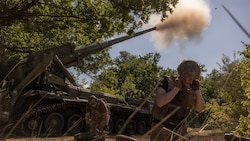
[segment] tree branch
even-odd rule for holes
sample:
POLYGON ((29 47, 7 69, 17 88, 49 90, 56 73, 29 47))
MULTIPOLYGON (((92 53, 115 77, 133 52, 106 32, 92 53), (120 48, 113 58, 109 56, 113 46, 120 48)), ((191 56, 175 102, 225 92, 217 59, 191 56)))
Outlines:
POLYGON ((8 26, 12 25, 15 20, 20 20, 25 18, 23 17, 26 17, 30 15, 35 15, 26 11, 28 11, 28 10, 39 2, 39 0, 32 0, 32 1, 23 7, 21 9, 20 4, 18 4, 12 8, 10 10, 5 4, 4 8, 5 6, 3 13, 2 11, 0 15, 4 15, 2 16, 0 16, 0 26, 8 26))

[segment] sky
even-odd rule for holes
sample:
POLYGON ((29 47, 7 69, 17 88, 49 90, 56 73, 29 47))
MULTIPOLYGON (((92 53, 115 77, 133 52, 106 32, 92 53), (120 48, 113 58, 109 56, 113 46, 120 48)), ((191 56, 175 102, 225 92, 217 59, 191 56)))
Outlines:
MULTIPOLYGON (((180 62, 184 60, 191 59, 196 61, 200 64, 205 65, 205 69, 208 71, 204 75, 208 74, 214 69, 219 69, 219 64, 223 64, 221 60, 224 55, 229 56, 231 60, 239 58, 241 56, 238 54, 234 55, 235 52, 243 51, 245 47, 241 42, 250 43, 250 39, 240 28, 223 8, 222 5, 224 5, 241 24, 250 34, 250 7, 250 0, 198 0, 198 1, 206 2, 193 8, 199 11, 187 12, 178 12, 184 15, 187 13, 191 13, 192 17, 196 19, 190 21, 194 27, 192 29, 198 26, 197 22, 202 22, 202 28, 196 28, 200 31, 195 31, 191 34, 188 33, 187 36, 177 35, 177 36, 170 32, 170 30, 166 31, 168 37, 164 36, 166 40, 162 40, 160 44, 159 37, 154 35, 160 33, 157 31, 153 31, 137 37, 128 40, 112 46, 112 49, 110 49, 110 53, 112 57, 118 57, 120 51, 127 51, 134 55, 140 55, 142 56, 148 53, 155 52, 159 52, 161 56, 160 61, 158 65, 162 66, 166 69, 167 68, 176 69, 180 62), (197 14, 193 13, 198 13, 200 18, 197 18, 197 14), (172 36, 177 38, 171 39, 172 36)), ((195 6, 198 3, 192 3, 197 0, 184 0, 189 2, 189 5, 195 6)), ((141 30, 151 27, 149 26, 155 27, 151 22, 152 25, 145 25, 141 30)))

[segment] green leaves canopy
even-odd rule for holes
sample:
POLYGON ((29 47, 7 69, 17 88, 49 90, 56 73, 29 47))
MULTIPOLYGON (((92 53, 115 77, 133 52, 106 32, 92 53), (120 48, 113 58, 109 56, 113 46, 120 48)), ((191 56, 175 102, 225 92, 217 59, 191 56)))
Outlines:
POLYGON ((157 65, 161 56, 157 53, 153 54, 154 53, 149 53, 144 56, 140 56, 132 55, 126 51, 122 51, 118 57, 113 60, 114 64, 106 69, 99 75, 94 78, 94 82, 90 85, 92 90, 101 91, 125 97, 128 94, 134 94, 129 97, 144 98, 148 96, 154 92, 154 88, 156 84, 159 79, 159 73, 164 69, 157 65))
POLYGON ((246 136, 250 136, 250 116, 250 44, 244 44, 246 48, 242 53, 242 54, 245 58, 241 63, 241 64, 238 69, 242 71, 241 76, 240 74, 241 81, 241 85, 244 91, 245 97, 245 99, 241 101, 242 107, 245 107, 246 109, 246 111, 242 114, 240 116, 239 120, 239 124, 236 129, 240 135, 246 136))
POLYGON ((71 43, 88 45, 100 40, 111 37, 116 33, 130 33, 135 29, 141 27, 143 23, 147 23, 149 19, 150 14, 161 14, 163 19, 167 16, 165 12, 173 12, 171 7, 175 6, 178 0, 161 0, 157 1, 149 0, 139 0, 135 1, 129 0, 86 0, 82 1, 74 0, 1 0, 0 9, 0 31, 1 39, 0 37, 1 48, 0 53, 6 55, 18 55, 33 51, 60 45, 66 43, 71 43))
POLYGON ((215 128, 219 128, 225 131, 235 130, 235 126, 236 127, 241 130, 241 135, 243 135, 242 132, 249 131, 249 128, 247 130, 247 126, 249 127, 249 123, 245 124, 250 120, 245 120, 249 114, 249 97, 246 96, 246 94, 248 87, 246 87, 247 82, 249 82, 249 75, 248 71, 249 67, 249 59, 243 57, 243 58, 231 61, 228 56, 223 56, 222 61, 223 65, 221 65, 219 70, 213 70, 211 74, 209 74, 206 78, 203 83, 203 92, 206 103, 206 107, 209 112, 209 117, 207 122, 210 127, 215 128), (246 123, 239 126, 239 118, 242 123, 246 123))

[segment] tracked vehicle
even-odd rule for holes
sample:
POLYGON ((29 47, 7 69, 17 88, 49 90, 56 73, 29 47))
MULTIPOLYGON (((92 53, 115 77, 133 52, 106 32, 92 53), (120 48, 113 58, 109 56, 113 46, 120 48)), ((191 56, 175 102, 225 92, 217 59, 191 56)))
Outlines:
MULTIPOLYGON (((115 44, 146 33, 154 30, 157 28, 152 28, 134 34, 134 36, 125 36, 112 40, 87 46, 82 46, 76 49, 76 46, 72 44, 68 44, 32 53, 23 59, 17 58, 9 60, 0 61, 0 137, 13 132, 16 133, 27 136, 59 136, 73 134, 85 131, 85 120, 84 122, 85 106, 90 95, 94 95, 98 97, 106 100, 111 110, 110 129, 110 133, 117 133, 121 128, 126 120, 144 100, 131 99, 131 98, 122 99, 110 94, 100 92, 96 92, 78 87, 77 83, 68 71, 67 68, 78 65, 78 60, 100 51, 115 44), (66 80, 71 83, 71 84, 66 83, 66 80)), ((125 132, 129 134, 143 134, 150 126, 152 102, 148 101, 135 114, 126 127, 125 132)))

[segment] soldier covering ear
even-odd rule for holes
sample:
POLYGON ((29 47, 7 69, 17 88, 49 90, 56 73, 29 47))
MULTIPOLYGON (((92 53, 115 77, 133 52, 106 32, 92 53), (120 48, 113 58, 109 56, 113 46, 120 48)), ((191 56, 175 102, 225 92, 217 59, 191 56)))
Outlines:
POLYGON ((150 137, 152 141, 166 141, 171 139, 176 140, 187 133, 186 121, 192 107, 199 112, 202 112, 204 109, 204 100, 201 94, 199 87, 200 67, 195 61, 191 60, 186 60, 181 62, 177 69, 179 76, 174 77, 164 76, 158 85, 156 91, 155 102, 152 111, 153 121, 152 125, 153 127, 163 119, 168 116, 170 117, 159 126, 153 130, 150 137), (179 109, 173 113, 177 107, 179 109), (178 134, 179 136, 175 135, 178 134), (172 133, 175 132, 175 134, 172 133))

